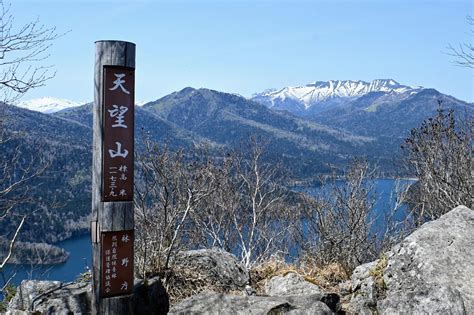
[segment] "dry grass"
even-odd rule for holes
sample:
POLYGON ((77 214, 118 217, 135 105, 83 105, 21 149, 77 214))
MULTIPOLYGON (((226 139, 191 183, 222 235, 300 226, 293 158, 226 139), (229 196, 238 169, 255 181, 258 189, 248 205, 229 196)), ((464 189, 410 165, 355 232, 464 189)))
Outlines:
POLYGON ((340 264, 335 263, 325 266, 318 266, 313 259, 307 258, 301 259, 298 265, 289 264, 278 258, 274 258, 251 269, 251 285, 257 292, 257 294, 265 294, 264 289, 265 283, 274 276, 284 276, 290 273, 296 273, 302 276, 305 280, 322 288, 329 292, 338 292, 338 284, 346 280, 350 277, 345 270, 340 264))

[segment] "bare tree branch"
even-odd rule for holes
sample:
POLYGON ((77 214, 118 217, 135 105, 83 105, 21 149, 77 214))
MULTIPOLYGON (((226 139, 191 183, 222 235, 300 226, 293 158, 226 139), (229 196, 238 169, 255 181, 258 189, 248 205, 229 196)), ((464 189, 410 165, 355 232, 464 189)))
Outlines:
POLYGON ((14 23, 14 19, 10 12, 10 5, 6 5, 0 0, 0 91, 3 95, 3 103, 13 103, 32 88, 43 86, 46 81, 54 77, 54 72, 51 72, 51 66, 46 66, 39 64, 49 57, 48 51, 54 40, 61 36, 57 34, 56 28, 43 26, 38 19, 18 27, 14 23))
POLYGON ((2 261, 0 264, 0 271, 2 271, 4 267, 9 260, 12 254, 14 245, 17 239, 19 233, 25 221, 26 217, 27 216, 23 216, 22 221, 21 219, 20 223, 16 229, 15 233, 13 237, 10 242, 8 252, 6 256, 2 261))
MULTIPOLYGON (((471 68, 474 68, 474 45, 470 41, 466 43, 460 43, 454 46, 450 44, 447 48, 448 50, 448 55, 455 57, 454 63, 459 66, 471 68)), ((474 20, 471 16, 467 16, 466 19, 471 28, 470 33, 472 41, 472 35, 474 35, 474 20)))

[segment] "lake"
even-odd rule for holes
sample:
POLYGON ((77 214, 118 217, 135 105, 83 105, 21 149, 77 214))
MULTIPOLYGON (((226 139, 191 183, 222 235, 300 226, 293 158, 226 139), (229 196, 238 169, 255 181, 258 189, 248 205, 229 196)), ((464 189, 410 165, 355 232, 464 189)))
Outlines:
MULTIPOLYGON (((49 266, 34 267, 27 265, 8 265, 5 272, 6 276, 16 273, 12 283, 17 285, 24 279, 56 280, 66 282, 74 280, 82 273, 92 266, 91 249, 91 242, 90 235, 78 237, 57 243, 56 245, 65 249, 70 255, 68 261, 62 264, 49 266)), ((396 181, 392 179, 379 179, 375 181, 375 191, 377 198, 375 205, 375 209, 378 229, 383 229, 383 214, 393 205, 394 201, 392 194, 396 186, 396 181)), ((300 187, 298 190, 306 191, 311 194, 319 193, 324 186, 316 187, 300 187)), ((405 185, 414 181, 412 180, 406 180, 401 183, 405 185)), ((404 216, 400 212, 398 216, 404 216)))
MULTIPOLYGON (((72 281, 76 279, 78 275, 88 270, 92 265, 92 258, 91 241, 90 234, 86 236, 78 237, 56 243, 55 245, 65 249, 69 254, 69 258, 65 263, 56 265, 30 266, 32 265, 7 265, 5 271, 5 276, 8 277, 14 274, 13 282, 16 286, 23 280, 27 279, 50 280, 56 280, 64 282, 72 281)), ((0 283, 4 283, 2 279, 0 283)))

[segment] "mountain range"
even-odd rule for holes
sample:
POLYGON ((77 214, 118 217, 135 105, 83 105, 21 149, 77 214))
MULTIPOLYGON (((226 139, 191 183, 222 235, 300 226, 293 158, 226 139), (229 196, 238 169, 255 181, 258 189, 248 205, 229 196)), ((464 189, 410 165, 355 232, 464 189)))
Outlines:
POLYGON ((435 89, 402 85, 391 79, 368 81, 339 81, 317 82, 301 87, 287 87, 277 90, 269 90, 253 95, 252 100, 259 102, 272 109, 289 112, 300 117, 359 135, 373 137, 382 146, 388 147, 395 153, 411 129, 421 125, 423 120, 435 115, 438 108, 453 110, 461 117, 472 117, 474 105, 441 93, 435 89))
MULTIPOLYGON (((343 100, 347 100, 356 98, 372 92, 385 92, 398 94, 408 92, 416 92, 424 88, 421 87, 413 87, 402 85, 391 79, 379 79, 369 82, 362 81, 344 80, 316 81, 305 86, 287 87, 279 89, 269 89, 259 93, 255 93, 250 99, 263 104, 270 108, 294 112, 298 110, 310 110, 326 102, 333 101, 337 99, 343 100)), ((86 103, 51 97, 45 97, 21 102, 16 106, 45 113, 52 113, 60 111, 67 108, 76 107, 86 103)), ((140 102, 140 107, 148 102, 140 102)))
POLYGON ((52 113, 60 111, 67 108, 76 107, 84 104, 84 102, 77 102, 69 100, 52 97, 44 97, 42 98, 34 99, 20 102, 15 106, 27 109, 44 113, 52 113))
POLYGON ((251 99, 261 103, 271 108, 279 110, 285 110, 302 115, 309 115, 313 113, 317 113, 345 103, 356 98, 375 92, 380 92, 392 94, 411 93, 415 93, 423 88, 419 87, 413 87, 402 85, 391 79, 379 79, 369 82, 361 81, 343 80, 317 81, 304 86, 286 87, 279 89, 270 89, 253 95, 251 99))
MULTIPOLYGON (((259 93, 248 99, 240 96, 207 89, 186 88, 135 108, 137 150, 140 150, 143 131, 156 141, 168 143, 172 148, 189 148, 205 145, 217 156, 236 148, 251 135, 257 135, 266 142, 266 158, 268 162, 284 164, 293 179, 311 179, 319 174, 342 168, 356 157, 365 157, 391 175, 399 173, 400 145, 411 129, 420 125, 423 120, 435 114, 440 99, 443 108, 453 109, 460 115, 471 119, 474 115, 474 105, 443 94, 433 89, 403 86, 392 80, 376 80, 369 83, 361 81, 340 81, 316 82, 305 87, 287 88, 259 93)), ((45 156, 49 165, 48 170, 35 183, 37 189, 31 193, 44 204, 25 207, 20 211, 45 208, 45 213, 36 211, 34 220, 29 220, 22 235, 22 240, 31 240, 53 242, 88 230, 87 216, 90 212, 90 178, 92 127, 92 103, 76 106, 66 102, 51 113, 48 106, 34 107, 35 111, 13 106, 6 107, 6 130, 16 139, 3 145, 0 158, 5 159, 19 146, 26 161, 39 155, 45 156), (59 209, 52 211, 48 210, 46 204, 59 203, 59 209)), ((11 231, 15 225, 14 219, 0 222, 2 230, 11 231)))

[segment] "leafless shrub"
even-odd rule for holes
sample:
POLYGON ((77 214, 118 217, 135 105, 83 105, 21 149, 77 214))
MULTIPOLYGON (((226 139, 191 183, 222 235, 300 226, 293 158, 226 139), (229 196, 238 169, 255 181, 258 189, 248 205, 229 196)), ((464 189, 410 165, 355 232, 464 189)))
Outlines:
POLYGON ((172 153, 167 146, 162 146, 144 137, 144 151, 137 156, 139 172, 136 188, 135 208, 137 229, 136 250, 136 261, 140 275, 144 277, 149 273, 161 273, 169 269, 173 256, 180 250, 189 248, 190 241, 187 237, 186 229, 190 228, 190 217, 204 198, 210 194, 214 180, 207 171, 206 166, 197 163, 186 161, 183 149, 172 153))
POLYGON ((139 175, 137 180, 135 201, 137 232, 136 250, 137 254, 137 264, 140 275, 144 277, 151 273, 166 273, 171 269, 174 255, 181 250, 193 248, 206 248, 217 247, 236 254, 245 266, 249 267, 277 253, 285 254, 288 228, 289 208, 285 202, 286 194, 278 182, 280 176, 279 169, 263 162, 264 149, 258 145, 256 138, 252 138, 243 151, 234 151, 219 157, 212 157, 205 151, 185 150, 173 151, 150 140, 145 138, 143 152, 138 155, 139 175))
POLYGON ((302 261, 311 256, 315 266, 325 266, 336 263, 344 267, 348 275, 357 265, 376 259, 418 226, 426 221, 435 219, 460 204, 472 207, 473 194, 472 169, 472 119, 457 124, 453 111, 446 113, 440 108, 436 117, 429 119, 423 123, 421 127, 413 130, 404 147, 408 155, 407 160, 411 168, 411 173, 417 177, 417 181, 398 180, 392 193, 390 208, 376 214, 374 207, 376 200, 374 181, 376 174, 365 161, 355 161, 342 178, 334 177, 329 183, 323 179, 323 189, 314 197, 302 194, 299 212, 300 220, 296 226, 296 246, 302 246, 302 261), (379 217, 383 212, 385 217, 379 217))
POLYGON ((381 233, 375 226, 377 219, 374 208, 376 198, 374 185, 377 174, 367 161, 357 160, 350 166, 342 177, 333 177, 325 182, 325 188, 315 198, 305 194, 294 194, 283 187, 283 175, 276 166, 264 162, 265 148, 253 137, 245 148, 216 156, 205 151, 183 150, 174 152, 149 140, 145 140, 145 149, 138 157, 140 173, 136 192, 137 234, 137 260, 140 274, 144 277, 150 273, 171 273, 173 257, 179 250, 194 248, 205 248, 218 247, 235 254, 246 267, 252 269, 271 259, 283 261, 291 249, 293 258, 300 257, 299 265, 316 267, 321 271, 324 266, 331 266, 332 273, 317 276, 328 283, 344 280, 356 266, 375 259, 403 236, 406 230, 394 217, 396 212, 404 207, 407 185, 397 185, 397 191, 401 192, 385 220, 385 230, 381 233))
POLYGON ((282 176, 281 169, 276 166, 263 162, 264 147, 256 137, 251 137, 249 142, 245 143, 240 150, 227 154, 221 163, 213 163, 213 169, 216 186, 206 205, 194 214, 194 222, 201 233, 201 242, 206 247, 215 246, 237 254, 244 266, 249 267, 277 254, 285 255, 287 251, 287 239, 289 228, 289 207, 286 201, 287 194, 282 187, 282 176))
POLYGON ((436 219, 456 206, 465 205, 472 208, 473 195, 472 168, 472 155, 473 123, 472 116, 465 122, 456 121, 455 113, 451 110, 446 113, 441 107, 441 101, 436 116, 427 120, 418 128, 412 130, 403 147, 407 156, 407 165, 419 180, 410 192, 409 200, 413 222, 416 226, 428 220, 436 219))
POLYGON ((377 257, 377 238, 372 229, 374 223, 374 219, 371 214, 375 201, 373 194, 374 188, 374 172, 369 166, 367 162, 358 160, 353 163, 339 182, 334 178, 331 183, 326 183, 324 191, 314 198, 307 196, 303 197, 301 236, 302 244, 306 251, 313 254, 319 266, 337 263, 343 266, 348 273, 354 268, 362 263, 373 260, 377 257))

